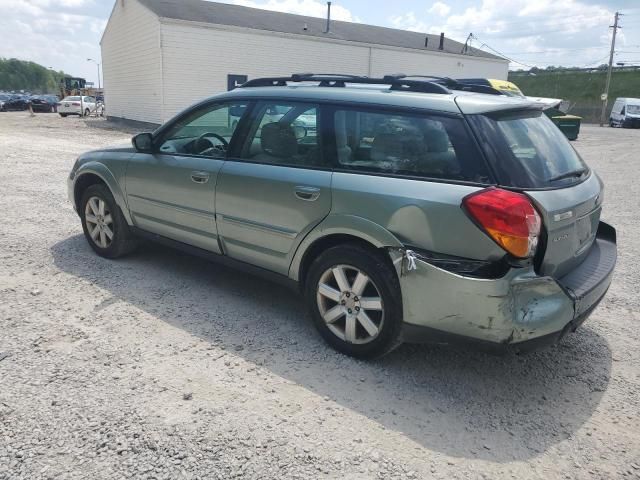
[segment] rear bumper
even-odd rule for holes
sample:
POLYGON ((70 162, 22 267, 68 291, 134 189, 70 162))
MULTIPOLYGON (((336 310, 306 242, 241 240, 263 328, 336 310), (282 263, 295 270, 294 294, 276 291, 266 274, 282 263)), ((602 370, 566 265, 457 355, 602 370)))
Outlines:
POLYGON ((591 314, 605 294, 611 282, 617 255, 615 229, 601 221, 595 242, 588 256, 576 269, 560 279, 539 276, 531 269, 513 269, 500 279, 481 279, 461 276, 438 268, 424 261, 417 260, 417 269, 408 272, 399 270, 405 322, 403 339, 408 342, 463 343, 494 351, 526 351, 558 341, 567 333, 576 329, 591 314))

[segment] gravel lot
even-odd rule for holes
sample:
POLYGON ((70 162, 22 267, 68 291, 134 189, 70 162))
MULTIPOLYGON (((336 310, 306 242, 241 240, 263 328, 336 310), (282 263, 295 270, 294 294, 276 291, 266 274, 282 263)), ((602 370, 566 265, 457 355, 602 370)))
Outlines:
POLYGON ((610 293, 584 326, 560 345, 531 355, 499 357, 439 347, 404 346, 382 360, 365 364, 330 351, 314 331, 300 300, 282 287, 154 245, 144 244, 136 254, 114 262, 94 256, 83 237, 80 223, 66 197, 65 179, 77 155, 86 150, 129 141, 129 132, 118 130, 105 121, 19 113, 0 113, 0 475, 0 479, 148 479, 311 478, 359 479, 380 478, 540 478, 595 479, 640 478, 640 274, 637 266, 640 253, 638 158, 640 131, 585 126, 576 147, 607 184, 604 218, 618 228, 619 264, 610 293))

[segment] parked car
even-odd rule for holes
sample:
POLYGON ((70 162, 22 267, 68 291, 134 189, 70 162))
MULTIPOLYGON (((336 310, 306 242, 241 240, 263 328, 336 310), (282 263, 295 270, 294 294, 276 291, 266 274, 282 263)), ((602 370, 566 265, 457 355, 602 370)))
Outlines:
POLYGON ((34 95, 30 99, 32 106, 34 112, 39 112, 56 113, 59 100, 58 96, 52 95, 34 95))
POLYGON ((239 88, 195 104, 153 132, 135 135, 132 148, 101 149, 79 156, 68 177, 69 198, 77 211, 89 246, 101 257, 116 258, 131 252, 141 236, 290 284, 303 295, 317 330, 336 350, 361 358, 380 357, 404 341, 469 342, 500 350, 523 351, 556 341, 575 329, 590 315, 609 287, 616 260, 616 230, 600 220, 604 186, 538 105, 525 99, 453 90, 430 80, 399 76, 379 78, 302 75, 253 80, 239 88), (311 142, 297 123, 302 116, 308 125, 313 117, 324 126, 311 142), (236 128, 228 127, 241 112, 236 128))
POLYGON ((86 96, 68 96, 59 102, 57 108, 59 114, 63 117, 70 115, 88 116, 93 111, 96 109, 96 100, 94 97, 86 96))
POLYGON ((612 108, 609 121, 609 125, 612 127, 616 126, 619 127, 628 127, 635 128, 640 127, 640 99, 634 98, 617 98, 612 108))
POLYGON ((494 88, 506 96, 524 97, 524 95, 517 85, 512 82, 504 80, 481 78, 463 78, 461 79, 455 79, 459 82, 466 85, 482 85, 494 88))
POLYGON ((580 129, 582 117, 568 114, 555 107, 546 109, 543 111, 563 133, 570 140, 576 140, 578 137, 580 129))
POLYGON ((7 101, 11 99, 11 95, 2 93, 0 93, 0 112, 5 110, 4 106, 7 101))
POLYGON ((4 111, 22 111, 28 109, 29 98, 27 95, 17 94, 12 94, 9 99, 5 101, 3 107, 4 111))

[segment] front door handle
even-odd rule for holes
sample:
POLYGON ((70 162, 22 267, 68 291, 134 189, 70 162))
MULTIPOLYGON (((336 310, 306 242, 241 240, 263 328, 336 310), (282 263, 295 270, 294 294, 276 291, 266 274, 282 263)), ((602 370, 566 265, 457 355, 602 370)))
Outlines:
POLYGON ((209 173, 205 172, 195 171, 191 173, 191 178, 193 182, 201 184, 207 183, 210 177, 209 173))
POLYGON ((315 187, 303 186, 296 186, 294 193, 297 198, 306 201, 313 201, 317 200, 320 195, 320 189, 315 187))

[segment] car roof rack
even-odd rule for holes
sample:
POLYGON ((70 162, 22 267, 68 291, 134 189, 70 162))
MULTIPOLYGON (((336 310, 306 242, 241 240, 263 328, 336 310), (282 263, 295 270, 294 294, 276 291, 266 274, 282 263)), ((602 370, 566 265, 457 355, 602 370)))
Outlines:
POLYGON ((241 88, 256 87, 281 87, 286 86, 290 83, 313 82, 318 82, 318 86, 325 87, 346 87, 347 84, 390 85, 390 90, 399 91, 405 91, 425 93, 450 94, 452 90, 499 95, 503 94, 497 90, 489 86, 464 84, 448 77, 417 75, 394 74, 386 75, 382 78, 345 74, 329 74, 297 73, 287 77, 268 77, 249 80, 240 86, 241 88))

